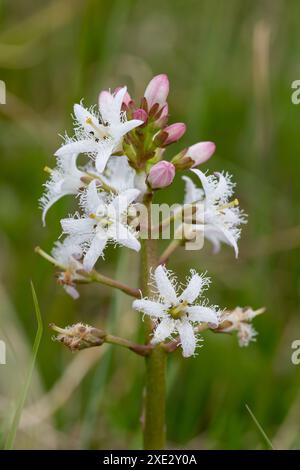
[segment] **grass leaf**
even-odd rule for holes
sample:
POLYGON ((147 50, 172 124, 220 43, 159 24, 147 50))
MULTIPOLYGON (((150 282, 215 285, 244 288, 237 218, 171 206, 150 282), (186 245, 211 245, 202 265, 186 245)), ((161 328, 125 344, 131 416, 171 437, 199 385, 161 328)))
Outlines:
POLYGON ((37 356, 43 331, 43 324, 37 297, 36 294, 33 283, 31 281, 31 288, 33 300, 37 322, 38 327, 33 347, 32 357, 25 382, 18 401, 17 406, 8 435, 6 440, 4 449, 9 450, 13 449, 15 439, 23 408, 27 397, 37 356))

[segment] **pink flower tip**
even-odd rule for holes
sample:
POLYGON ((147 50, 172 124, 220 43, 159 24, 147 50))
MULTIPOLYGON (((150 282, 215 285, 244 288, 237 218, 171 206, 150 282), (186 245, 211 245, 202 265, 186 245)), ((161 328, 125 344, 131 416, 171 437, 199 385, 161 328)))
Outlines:
POLYGON ((186 152, 186 156, 190 157, 194 162, 193 168, 207 161, 214 153, 216 149, 216 146, 214 142, 208 141, 206 142, 200 142, 189 147, 186 152))
POLYGON ((164 188, 168 186, 172 183, 175 176, 175 166, 171 163, 167 161, 163 160, 153 165, 149 173, 148 178, 148 182, 153 189, 164 188))
MULTIPOLYGON (((130 104, 133 101, 129 93, 127 92, 129 91, 126 91, 123 98, 122 104, 123 104, 128 108, 130 104)), ((114 93, 115 95, 120 89, 124 88, 119 86, 120 87, 115 88, 114 93)))
POLYGON ((140 108, 137 108, 133 113, 133 119, 137 119, 142 121, 145 122, 147 121, 148 117, 148 115, 146 111, 140 108))
POLYGON ((168 136, 165 141, 163 145, 168 145, 177 141, 183 136, 186 131, 186 125, 183 123, 175 123, 171 125, 164 128, 163 131, 168 134, 168 136))
POLYGON ((169 80, 167 74, 161 74, 154 77, 149 83, 145 91, 144 97, 146 98, 149 111, 153 105, 157 103, 162 107, 166 104, 166 100, 168 96, 169 92, 169 80))

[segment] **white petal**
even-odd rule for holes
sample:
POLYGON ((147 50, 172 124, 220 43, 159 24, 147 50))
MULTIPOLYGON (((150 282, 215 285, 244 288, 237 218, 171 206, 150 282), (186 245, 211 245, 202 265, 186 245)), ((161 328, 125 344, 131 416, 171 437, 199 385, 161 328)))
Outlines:
POLYGON ((154 274, 157 287, 161 296, 168 302, 175 304, 178 302, 176 293, 174 288, 170 280, 169 280, 166 268, 162 266, 158 266, 155 271, 155 274, 154 274))
POLYGON ((127 121, 111 127, 110 131, 114 138, 117 140, 121 139, 123 136, 135 128, 145 123, 143 122, 145 121, 134 119, 127 121))
POLYGON ((165 307, 164 305, 157 302, 144 299, 139 299, 141 300, 135 300, 133 303, 133 308, 136 310, 141 312, 154 318, 161 318, 165 316, 165 307))
POLYGON ((136 251, 139 251, 141 247, 140 243, 136 238, 129 228, 120 223, 116 223, 112 225, 111 225, 107 231, 107 236, 123 246, 127 247, 136 251))
POLYGON ((99 173, 103 173, 105 169, 107 163, 113 151, 115 143, 112 139, 107 139, 98 143, 97 152, 95 163, 96 168, 99 173))
POLYGON ((113 218, 117 218, 121 216, 123 213, 127 211, 129 205, 139 197, 140 191, 136 189, 129 189, 124 191, 114 198, 114 199, 108 208, 108 214, 112 216, 113 218))
POLYGON ((72 235, 85 235, 90 236, 93 231, 94 220, 87 218, 66 218, 61 220, 61 225, 64 233, 66 233, 72 235))
POLYGON ((206 197, 208 201, 210 201, 214 190, 214 185, 212 185, 210 181, 204 173, 198 169, 191 169, 191 171, 192 171, 197 175, 201 182, 205 193, 205 197, 206 197))
POLYGON ((79 298, 80 296, 76 288, 72 286, 66 285, 63 286, 63 287, 66 292, 75 300, 79 298))
POLYGON ((163 319, 162 319, 160 323, 157 326, 154 332, 153 337, 151 341, 152 344, 157 344, 162 342, 167 338, 174 332, 175 326, 175 321, 168 317, 163 319))
POLYGON ((60 194, 53 197, 47 197, 47 194, 41 197, 40 201, 42 209, 43 209, 42 216, 42 220, 43 226, 46 226, 46 215, 48 211, 52 206, 56 202, 61 198, 66 195, 70 195, 74 193, 72 192, 63 192, 65 193, 60 193, 60 194))
POLYGON ((84 209, 87 214, 96 213, 99 211, 99 206, 105 208, 104 202, 103 201, 98 192, 96 180, 93 180, 89 185, 83 195, 80 202, 81 205, 84 209))
POLYGON ((134 180, 136 172, 129 164, 127 156, 111 156, 108 162, 106 167, 106 171, 102 174, 102 178, 106 184, 115 188, 119 193, 129 188, 135 188, 134 180))
POLYGON ((120 88, 114 96, 114 110, 117 115, 117 112, 120 116, 121 111, 122 103, 125 95, 127 91, 127 87, 125 86, 121 88, 120 88))
POLYGON ((80 140, 72 142, 71 142, 62 146, 56 151, 54 155, 59 157, 64 155, 77 153, 75 154, 84 153, 94 153, 98 151, 99 149, 99 144, 95 141, 91 139, 82 139, 84 140, 80 140))
POLYGON ((86 109, 81 105, 79 104, 75 104, 74 107, 74 113, 76 118, 78 122, 86 131, 87 132, 94 132, 95 128, 86 122, 87 120, 91 120, 94 125, 95 126, 99 126, 99 123, 95 116, 86 109))
POLYGON ((190 177, 184 176, 182 178, 185 183, 185 192, 184 203, 186 204, 190 204, 197 201, 201 200, 203 196, 203 192, 202 189, 196 187, 196 186, 190 177))
POLYGON ((239 253, 237 242, 235 238, 232 234, 230 230, 231 229, 220 228, 220 229, 224 235, 228 242, 234 249, 235 253, 235 257, 238 258, 238 251, 239 253))
POLYGON ((179 334, 184 357, 189 357, 193 355, 195 351, 196 347, 196 340, 194 331, 192 325, 187 321, 182 321, 184 322, 180 322, 177 326, 177 329, 179 334))
POLYGON ((107 123, 110 123, 114 115, 113 110, 114 103, 114 99, 113 95, 109 92, 105 90, 100 93, 99 98, 99 108, 101 115, 102 119, 107 123))
POLYGON ((229 174, 217 173, 219 180, 216 186, 214 193, 214 197, 216 200, 220 200, 224 202, 226 202, 231 195, 232 197, 233 191, 233 189, 235 185, 231 180, 231 176, 229 174))
POLYGON ((91 243, 91 244, 84 257, 83 264, 84 269, 90 272, 93 268, 98 259, 102 254, 107 242, 107 238, 105 232, 97 232, 91 243))
POLYGON ((217 326, 219 322, 218 316, 215 310, 209 307, 199 306, 193 306, 185 308, 187 313, 188 313, 188 319, 191 321, 196 322, 200 322, 211 323, 217 326))
POLYGON ((186 288, 182 293, 179 298, 179 300, 184 300, 191 304, 195 301, 200 294, 203 287, 207 285, 209 281, 209 279, 203 276, 201 276, 197 273, 194 273, 191 278, 186 288))

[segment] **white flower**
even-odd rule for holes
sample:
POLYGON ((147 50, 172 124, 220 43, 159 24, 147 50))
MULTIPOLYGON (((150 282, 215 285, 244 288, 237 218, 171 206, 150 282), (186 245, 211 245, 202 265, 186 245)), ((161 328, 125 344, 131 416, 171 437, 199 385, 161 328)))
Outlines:
POLYGON ((158 293, 158 300, 141 299, 133 301, 133 308, 151 317, 156 322, 156 326, 151 343, 156 344, 162 342, 167 338, 174 334, 178 334, 180 339, 184 357, 188 357, 193 355, 195 351, 197 343, 197 338, 193 327, 202 322, 210 323, 217 327, 219 321, 216 307, 208 307, 204 301, 202 304, 195 304, 196 300, 200 297, 204 289, 208 286, 210 281, 207 277, 200 275, 193 271, 185 289, 178 296, 176 283, 171 272, 162 266, 158 266, 154 273, 154 279, 158 293))
POLYGON ((124 135, 139 125, 143 124, 143 121, 134 119, 126 121, 126 113, 121 111, 122 102, 127 90, 124 86, 114 94, 107 91, 101 92, 99 98, 99 112, 95 112, 93 108, 89 110, 85 109, 81 104, 75 104, 74 108, 75 120, 75 135, 74 139, 67 138, 65 145, 58 149, 55 155, 59 156, 72 153, 85 153, 94 158, 97 171, 102 173, 111 154, 120 149, 121 140, 124 135))
POLYGON ((59 242, 56 243, 51 253, 55 261, 62 271, 58 277, 58 282, 63 285, 64 289, 69 295, 75 299, 79 298, 79 294, 75 286, 74 281, 83 279, 83 277, 76 273, 78 270, 83 269, 82 263, 80 261, 83 255, 81 247, 77 245, 72 243, 67 239, 63 243, 59 242))
POLYGON ((240 236, 241 231, 239 225, 246 223, 246 217, 242 211, 237 207, 239 201, 235 200, 230 202, 235 184, 233 183, 229 174, 217 173, 214 175, 207 176, 198 169, 191 169, 198 177, 202 184, 202 189, 197 188, 191 179, 187 177, 183 177, 186 183, 185 192, 185 204, 200 203, 196 218, 197 230, 202 226, 201 230, 204 230, 204 236, 213 244, 215 252, 219 251, 221 242, 231 245, 234 249, 237 258, 238 255, 238 247, 237 242, 240 236))
POLYGON ((90 184, 82 196, 80 202, 85 214, 83 217, 61 219, 61 225, 64 233, 69 235, 69 239, 83 248, 84 252, 83 266, 85 270, 90 271, 94 266, 97 260, 102 254, 109 240, 137 251, 140 249, 140 244, 132 230, 127 224, 127 215, 130 204, 139 196, 139 191, 135 189, 131 189, 124 191, 117 196, 113 197, 97 190, 96 182, 94 179, 90 184))
POLYGON ((220 330, 223 332, 230 332, 237 331, 238 338, 239 344, 242 347, 248 346, 251 341, 256 341, 257 332, 253 327, 251 323, 252 319, 265 311, 264 307, 255 311, 250 307, 243 308, 237 307, 232 311, 228 312, 224 312, 220 320, 220 330))
POLYGON ((65 154, 57 157, 57 167, 52 170, 50 178, 44 185, 46 189, 44 194, 40 199, 40 206, 43 210, 42 217, 43 225, 45 225, 45 220, 47 212, 51 206, 63 196, 68 195, 77 194, 80 188, 84 185, 81 179, 84 173, 77 168, 76 163, 78 154, 65 154))

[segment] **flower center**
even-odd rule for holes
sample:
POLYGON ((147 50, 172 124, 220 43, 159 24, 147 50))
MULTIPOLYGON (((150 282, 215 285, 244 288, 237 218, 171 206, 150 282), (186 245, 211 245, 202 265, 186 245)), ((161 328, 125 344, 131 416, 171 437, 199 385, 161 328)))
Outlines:
POLYGON ((188 302, 186 301, 182 301, 177 305, 170 308, 168 313, 169 313, 172 318, 177 319, 181 318, 185 313, 185 310, 188 305, 188 302))
POLYGON ((108 228, 113 222, 111 218, 105 213, 99 214, 92 213, 88 216, 92 219, 94 219, 97 223, 99 225, 103 228, 108 228))
POLYGON ((110 137, 110 133, 108 131, 108 127, 100 124, 99 126, 96 126, 92 119, 89 116, 86 120, 86 124, 89 124, 94 130, 94 135, 101 139, 105 138, 110 137))

